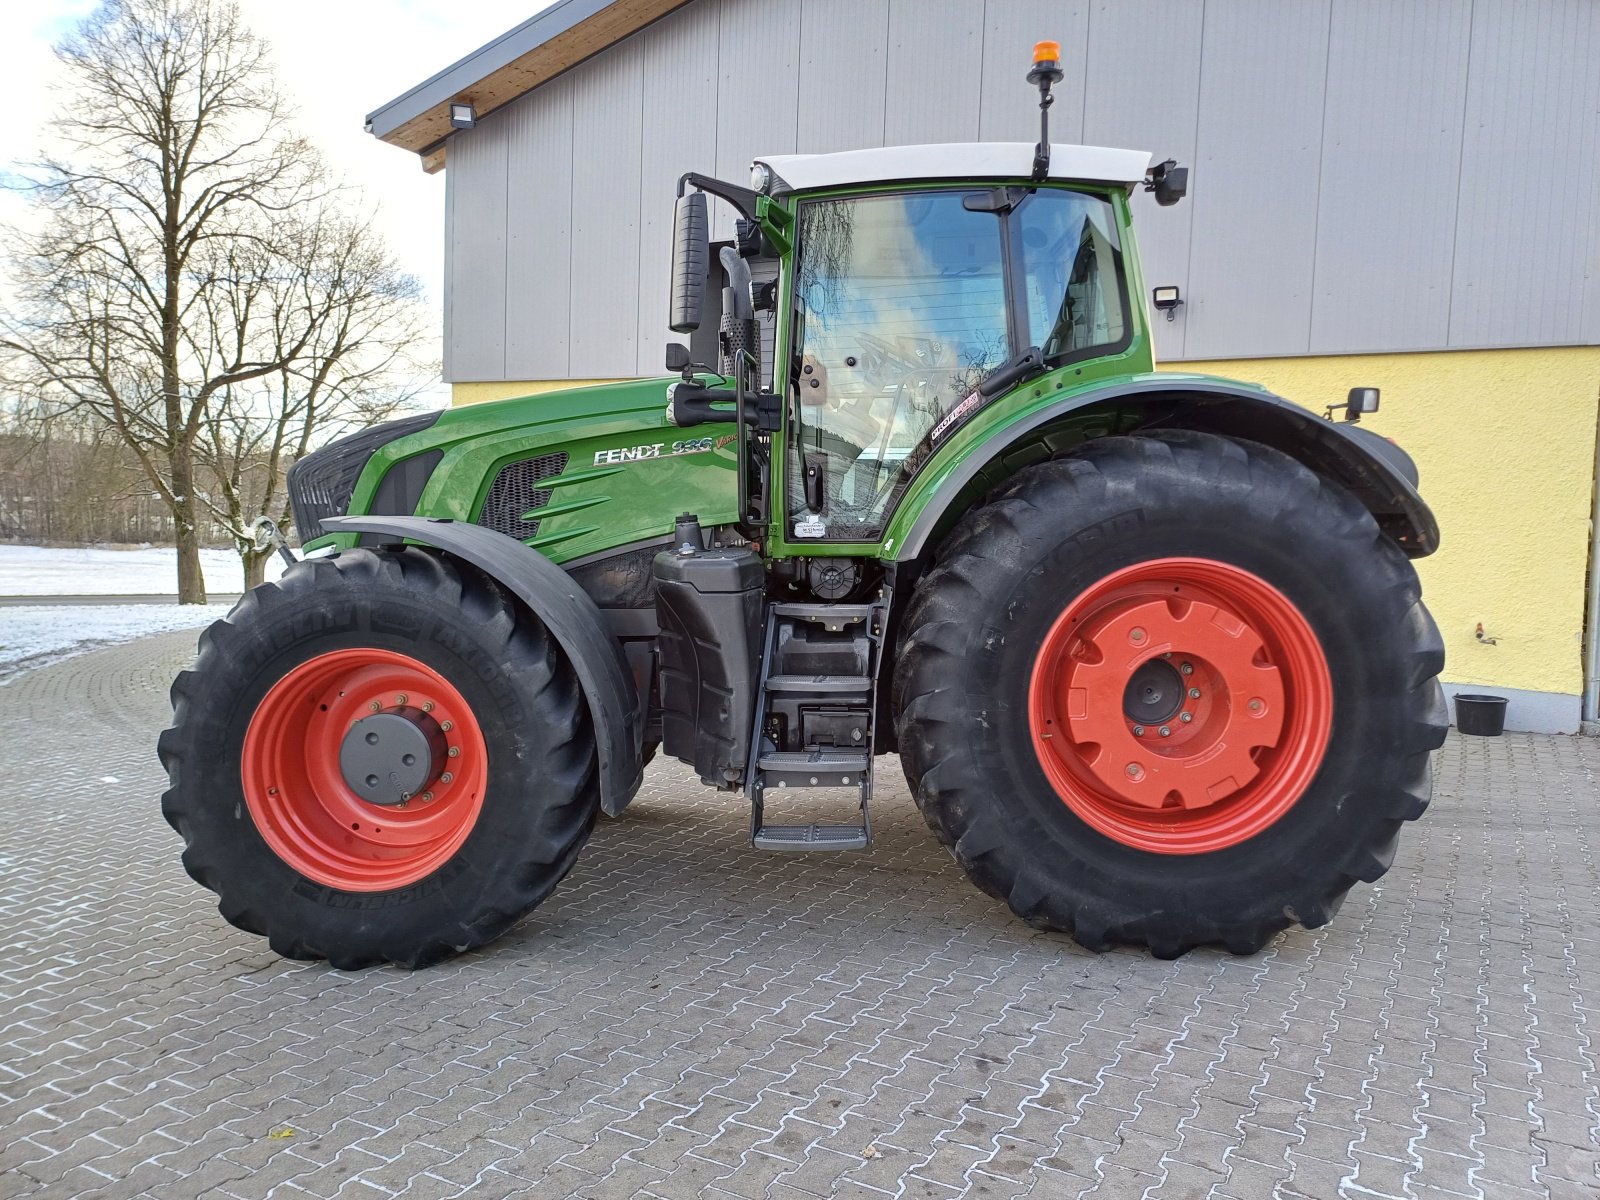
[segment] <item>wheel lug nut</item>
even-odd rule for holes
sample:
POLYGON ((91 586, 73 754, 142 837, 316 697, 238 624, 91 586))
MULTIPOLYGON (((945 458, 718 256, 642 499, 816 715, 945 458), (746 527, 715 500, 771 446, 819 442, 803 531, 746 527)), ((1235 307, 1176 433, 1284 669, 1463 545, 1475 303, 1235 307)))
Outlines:
POLYGON ((369 704, 370 711, 376 713, 381 711, 381 702, 374 700, 369 704))
POLYGON ((421 798, 422 802, 427 803, 432 802, 434 798, 434 794, 431 790, 423 792, 421 798))
POLYGON ((422 711, 426 713, 431 713, 436 705, 431 701, 425 701, 422 706, 422 711))
POLYGON ((1129 640, 1135 644, 1142 643, 1146 638, 1146 632, 1143 628, 1135 627, 1129 633, 1129 640))
POLYGON ((1132 728, 1133 735, 1137 737, 1142 737, 1146 731, 1143 725, 1134 725, 1132 728))
POLYGON ((442 773, 440 778, 441 782, 447 784, 453 781, 453 774, 448 771, 442 773))
POLYGON ((402 693, 397 696, 397 705, 403 706, 407 703, 408 697, 407 695, 402 693))
POLYGON ((1160 737, 1168 737, 1171 733, 1170 727, 1166 726, 1161 726, 1159 730, 1160 737))
POLYGON ((1254 698, 1249 701, 1248 706, 1250 712, 1259 714, 1265 707, 1263 701, 1258 698, 1254 698))
POLYGON ((454 727, 452 721, 447 720, 441 723, 441 727, 442 731, 447 732, 451 731, 454 727))
POLYGON ((1188 691, 1188 696, 1195 699, 1199 698, 1201 694, 1200 690, 1197 688, 1190 688, 1188 691))
POLYGON ((1184 712, 1180 714, 1179 720, 1183 723, 1190 723, 1193 718, 1193 714, 1188 712, 1184 712))
POLYGON ((1129 763, 1126 768, 1126 772, 1129 777, 1135 780, 1141 779, 1144 773, 1142 767, 1137 763, 1129 763))
POLYGON ((1192 664, 1185 662, 1180 665, 1180 673, 1186 676, 1193 673, 1193 669, 1192 664))
POLYGON ((448 749, 448 757, 453 758, 459 757, 461 748, 453 746, 448 749))

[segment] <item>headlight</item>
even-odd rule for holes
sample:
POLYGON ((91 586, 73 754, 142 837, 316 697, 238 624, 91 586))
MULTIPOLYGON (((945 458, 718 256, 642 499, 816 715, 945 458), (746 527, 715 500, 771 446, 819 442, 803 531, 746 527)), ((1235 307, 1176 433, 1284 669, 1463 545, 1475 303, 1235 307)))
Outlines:
POLYGON ((764 163, 756 162, 751 166, 751 187, 759 193, 765 194, 771 185, 772 181, 772 173, 769 167, 764 163))

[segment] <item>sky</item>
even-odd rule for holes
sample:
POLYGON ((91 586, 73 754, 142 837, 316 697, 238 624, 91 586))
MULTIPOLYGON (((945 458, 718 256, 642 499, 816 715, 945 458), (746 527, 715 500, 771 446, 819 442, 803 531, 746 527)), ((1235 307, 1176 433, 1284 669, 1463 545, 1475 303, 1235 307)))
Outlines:
MULTIPOLYGON (((542 0, 238 0, 247 23, 270 43, 281 89, 298 109, 297 127, 319 145, 338 174, 358 189, 375 212, 378 227, 403 265, 422 279, 438 328, 443 264, 444 174, 424 175, 417 155, 382 143, 362 130, 366 114, 548 6, 542 0)), ((61 98, 51 88, 61 78, 51 46, 97 6, 93 0, 0 0, 0 109, 8 118, 0 123, 0 171, 31 161, 41 147, 43 127, 61 98)), ((23 209, 16 196, 0 190, 0 222, 17 218, 23 209)))

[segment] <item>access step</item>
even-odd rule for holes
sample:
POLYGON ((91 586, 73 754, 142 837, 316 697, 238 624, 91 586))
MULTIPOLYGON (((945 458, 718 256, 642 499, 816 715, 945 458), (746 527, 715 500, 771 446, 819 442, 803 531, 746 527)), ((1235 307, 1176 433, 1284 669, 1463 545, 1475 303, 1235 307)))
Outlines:
POLYGON ((868 694, 872 686, 871 679, 857 676, 811 675, 775 675, 767 677, 766 686, 768 691, 778 693, 860 697, 868 694))
POLYGON ((870 839, 869 831, 864 827, 849 825, 812 825, 764 825, 753 835, 752 844, 757 849, 780 851, 830 851, 867 849, 870 839))
POLYGON ((818 748, 800 752, 771 752, 761 755, 757 763, 760 783, 767 787, 839 787, 859 785, 866 776, 870 764, 867 752, 847 749, 818 748))
POLYGON ((825 604, 783 603, 772 604, 771 611, 775 616, 819 624, 836 633, 849 625, 866 621, 873 614, 873 606, 869 604, 825 604))

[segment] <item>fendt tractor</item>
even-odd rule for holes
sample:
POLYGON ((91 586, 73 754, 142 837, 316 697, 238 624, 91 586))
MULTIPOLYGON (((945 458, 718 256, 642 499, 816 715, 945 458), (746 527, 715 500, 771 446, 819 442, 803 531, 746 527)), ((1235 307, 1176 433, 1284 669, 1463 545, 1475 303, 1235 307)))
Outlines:
POLYGON ((1252 384, 1153 369, 1151 324, 1129 213, 1135 188, 1170 206, 1186 194, 1187 169, 1135 151, 1050 143, 1047 117, 1060 54, 1042 42, 1027 78, 1040 90, 1040 142, 943 144, 757 158, 748 186, 685 173, 674 205, 669 326, 690 340, 666 347, 667 375, 405 417, 355 433, 299 460, 288 478, 303 556, 203 633, 196 663, 173 683, 174 723, 161 737, 166 817, 184 838, 186 870, 219 896, 222 916, 293 958, 420 967, 492 940, 547 897, 572 866, 600 814, 622 815, 655 753, 683 761, 706 786, 748 799, 749 843, 760 851, 842 851, 868 848, 875 763, 894 752, 928 826, 976 885, 1036 927, 1065 932, 1093 951, 1129 943, 1169 958, 1203 943, 1251 954, 1286 926, 1326 924, 1355 882, 1377 880, 1430 797, 1430 754, 1444 739, 1443 649, 1410 560, 1435 551, 1439 533, 1407 453, 1358 422, 1379 400, 1367 387, 1320 416, 1252 384), (728 244, 712 243, 711 198, 731 207, 728 244), (773 823, 782 809, 848 823, 773 823))

